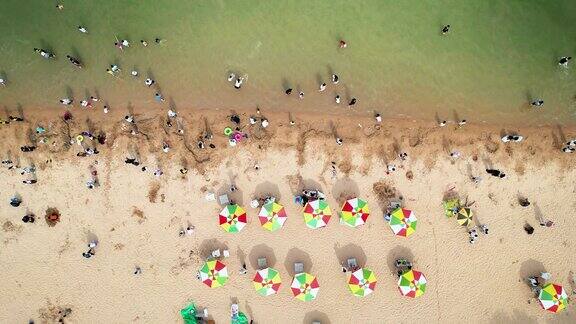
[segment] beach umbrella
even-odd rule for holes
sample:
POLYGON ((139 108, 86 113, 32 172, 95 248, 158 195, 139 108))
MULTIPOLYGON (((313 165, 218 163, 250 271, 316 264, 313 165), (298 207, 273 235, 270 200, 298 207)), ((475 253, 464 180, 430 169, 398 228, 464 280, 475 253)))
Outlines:
POLYGON ((275 202, 270 202, 264 205, 263 205, 258 216, 262 227, 270 231, 275 231, 281 228, 284 224, 287 219, 287 215, 285 209, 282 205, 275 202))
POLYGON ((365 223, 370 214, 369 207, 366 201, 358 198, 354 198, 348 200, 343 204, 341 214, 341 222, 348 225, 352 227, 356 227, 365 223))
POLYGON ((366 296, 373 292, 377 281, 375 274, 369 269, 365 268, 361 268, 349 274, 348 279, 348 286, 353 295, 357 296, 362 297, 366 296))
POLYGON ((398 281, 398 286, 399 290, 402 295, 414 298, 422 295, 425 293, 427 281, 425 276, 421 272, 413 270, 408 270, 401 275, 398 281))
POLYGON ((226 265, 218 260, 208 260, 199 271, 200 275, 200 280, 205 284, 211 288, 214 288, 222 286, 228 281, 229 277, 226 265))
POLYGON ((219 223, 222 228, 226 231, 232 233, 236 233, 242 230, 247 223, 247 219, 245 210, 241 207, 235 204, 231 204, 226 206, 219 215, 219 223))
POLYGON ((461 208, 456 216, 456 219, 459 224, 463 226, 466 226, 471 223, 473 218, 473 214, 470 208, 461 208))
POLYGON ((544 309, 552 312, 557 313, 565 309, 568 303, 568 296, 566 292, 562 286, 555 284, 549 283, 542 288, 539 293, 538 300, 541 305, 544 309))
POLYGON ((389 224, 391 228, 395 235, 407 237, 414 233, 416 231, 417 219, 413 211, 407 209, 401 208, 397 208, 390 216, 390 220, 389 224))
POLYGON ((255 289, 259 294, 263 296, 267 296, 272 295, 277 293, 279 289, 281 284, 281 280, 279 272, 276 269, 268 267, 257 271, 253 280, 253 284, 255 289))
POLYGON ((318 200, 310 201, 305 204, 303 211, 304 218, 306 225, 310 228, 315 229, 320 228, 326 226, 330 219, 331 215, 331 210, 326 201, 320 199, 318 200))
POLYGON ((317 296, 319 291, 319 285, 316 277, 310 274, 306 273, 300 273, 296 274, 292 282, 291 289, 295 298, 304 301, 310 301, 314 300, 317 296))

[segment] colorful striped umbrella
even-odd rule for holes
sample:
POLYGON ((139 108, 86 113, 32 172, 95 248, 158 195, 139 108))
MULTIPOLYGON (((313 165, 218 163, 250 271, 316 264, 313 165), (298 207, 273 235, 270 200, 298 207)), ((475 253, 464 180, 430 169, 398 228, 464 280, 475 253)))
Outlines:
POLYGON ((291 289, 295 298, 304 301, 310 301, 314 300, 317 296, 319 291, 319 285, 316 277, 310 274, 306 273, 298 273, 294 278, 292 282, 291 289))
POLYGON ((369 207, 366 201, 358 198, 348 199, 344 204, 343 203, 340 222, 348 225, 352 227, 356 227, 365 223, 370 214, 369 207))
POLYGON ((231 204, 226 206, 222 211, 219 216, 219 223, 222 228, 227 232, 234 233, 240 232, 247 222, 247 218, 245 210, 241 207, 235 204, 231 204))
POLYGON ((281 228, 284 224, 287 219, 287 215, 285 209, 282 205, 275 202, 269 202, 262 207, 258 216, 261 224, 264 228, 270 231, 275 231, 281 228))
POLYGON ((421 272, 413 270, 408 270, 401 275, 398 281, 398 288, 402 295, 414 298, 422 295, 425 293, 427 281, 425 276, 421 272))
POLYGON ((253 282, 254 287, 259 294, 263 296, 267 296, 272 295, 277 293, 279 289, 281 284, 281 280, 279 272, 276 269, 268 267, 257 271, 255 276, 253 282))
POLYGON ((323 227, 327 225, 330 219, 331 215, 331 210, 326 200, 318 200, 310 201, 305 204, 303 211, 304 218, 306 225, 310 228, 315 229, 323 227))
POLYGON ((211 288, 214 288, 222 286, 228 281, 229 277, 226 265, 218 260, 208 260, 199 271, 200 275, 200 280, 205 284, 211 288))
POLYGON ((353 295, 360 297, 363 297, 368 295, 374 291, 377 280, 375 274, 370 269, 362 268, 350 274, 348 278, 348 286, 353 295))
POLYGON ((473 218, 473 214, 470 208, 461 208, 456 216, 456 219, 459 224, 463 226, 466 226, 471 223, 473 218))
POLYGON ((417 219, 413 211, 407 209, 401 208, 397 208, 390 216, 390 220, 389 224, 391 228, 395 235, 407 237, 414 233, 416 231, 417 219))
POLYGON ((538 298, 539 302, 544 309, 552 312, 557 313, 565 309, 569 302, 567 293, 562 286, 555 284, 549 283, 543 287, 540 291, 538 298))

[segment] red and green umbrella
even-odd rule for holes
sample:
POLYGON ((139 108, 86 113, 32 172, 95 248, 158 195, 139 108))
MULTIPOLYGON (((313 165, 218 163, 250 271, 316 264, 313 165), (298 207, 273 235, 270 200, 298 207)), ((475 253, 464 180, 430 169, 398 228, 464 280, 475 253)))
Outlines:
POLYGON ((417 219, 413 211, 407 209, 401 208, 397 208, 390 216, 390 220, 389 224, 391 228, 395 235, 407 237, 414 233, 416 231, 417 219))
POLYGON ((356 227, 365 223, 370 214, 369 207, 366 201, 358 198, 354 198, 348 200, 343 204, 341 214, 341 222, 348 225, 352 227, 356 227))
POLYGON ((368 295, 374 291, 377 280, 375 274, 370 269, 362 268, 355 271, 349 275, 348 280, 348 286, 353 295, 360 297, 363 297, 368 295))
POLYGON ((414 298, 422 295, 425 293, 427 281, 425 276, 421 272, 413 270, 408 270, 401 275, 398 281, 398 286, 399 290, 402 295, 414 298))
POLYGON ((255 289, 259 294, 263 296, 267 296, 272 295, 277 293, 280 287, 281 283, 281 278, 279 273, 276 269, 268 267, 257 271, 255 276, 253 280, 253 284, 255 289))
POLYGON ((225 264, 218 260, 208 260, 199 271, 200 275, 200 280, 205 284, 211 288, 221 287, 228 281, 229 277, 227 268, 225 264))
POLYGON ((227 232, 234 233, 240 232, 247 222, 247 218, 245 210, 241 207, 235 204, 231 204, 226 206, 219 215, 219 223, 222 228, 227 232))
POLYGON ((262 207, 258 216, 262 227, 270 231, 275 231, 281 228, 284 224, 287 219, 287 215, 285 209, 282 205, 275 202, 269 202, 262 207))
POLYGON ((295 298, 304 301, 310 301, 314 300, 317 296, 319 291, 319 286, 318 281, 316 277, 310 274, 306 273, 298 273, 294 278, 292 282, 291 289, 295 298))
POLYGON ((544 309, 554 313, 557 313, 565 309, 569 302, 567 293, 562 286, 555 284, 549 283, 542 288, 539 293, 538 300, 541 305, 544 309))
POLYGON ((317 199, 319 200, 310 201, 305 204, 303 211, 304 218, 306 225, 310 228, 315 229, 323 227, 327 225, 330 219, 331 215, 331 210, 326 201, 322 199, 317 199))

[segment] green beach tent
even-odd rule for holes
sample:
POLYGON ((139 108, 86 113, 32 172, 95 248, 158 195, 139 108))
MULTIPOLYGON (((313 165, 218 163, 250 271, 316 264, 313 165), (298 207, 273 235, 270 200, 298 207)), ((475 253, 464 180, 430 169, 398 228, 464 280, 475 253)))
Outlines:
POLYGON ((197 324, 196 315, 196 308, 194 304, 193 303, 182 309, 181 310, 180 312, 185 324, 197 324))

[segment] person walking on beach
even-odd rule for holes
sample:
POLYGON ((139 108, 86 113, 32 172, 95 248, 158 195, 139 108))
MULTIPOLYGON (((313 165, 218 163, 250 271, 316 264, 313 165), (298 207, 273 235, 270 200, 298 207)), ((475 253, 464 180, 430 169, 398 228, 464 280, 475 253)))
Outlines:
POLYGON ((568 67, 568 65, 569 61, 573 58, 568 56, 569 57, 564 56, 563 58, 562 56, 558 62, 559 65, 564 67, 568 67))
POLYGON ((79 25, 81 26, 78 26, 78 30, 82 33, 88 33, 87 29, 83 26, 79 25))
POLYGON ((442 35, 446 35, 450 30, 450 26, 451 27, 448 23, 448 25, 443 26, 442 31, 441 29, 442 35))
POLYGON ((536 108, 542 107, 544 103, 545 102, 541 99, 537 98, 538 99, 533 100, 531 103, 532 106, 536 108))
POLYGON ((506 174, 501 171, 496 169, 486 169, 486 172, 491 175, 495 177, 502 178, 504 178, 506 174))

